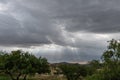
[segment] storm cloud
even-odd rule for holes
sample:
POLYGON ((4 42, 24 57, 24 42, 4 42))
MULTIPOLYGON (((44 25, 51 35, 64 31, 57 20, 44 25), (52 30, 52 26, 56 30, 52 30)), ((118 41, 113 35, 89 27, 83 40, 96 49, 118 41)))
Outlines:
POLYGON ((49 61, 53 62, 68 61, 73 62, 86 61, 94 59, 99 59, 102 53, 106 48, 107 44, 107 41, 113 38, 118 39, 119 39, 120 31, 120 4, 119 6, 120 2, 119 0, 0 0, 0 49, 2 50, 6 49, 7 50, 21 49, 32 52, 36 55, 38 56, 42 56, 46 57, 49 61))

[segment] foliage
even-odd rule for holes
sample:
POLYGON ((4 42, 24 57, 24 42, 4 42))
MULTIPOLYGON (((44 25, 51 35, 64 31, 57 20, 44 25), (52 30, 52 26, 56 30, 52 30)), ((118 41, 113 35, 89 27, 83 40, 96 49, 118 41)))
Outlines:
POLYGON ((120 41, 119 40, 115 40, 113 39, 109 41, 108 40, 109 44, 106 51, 104 52, 101 59, 102 59, 102 66, 99 67, 98 65, 99 65, 97 61, 93 61, 90 63, 94 66, 92 67, 97 69, 97 70, 93 75, 89 76, 86 77, 86 80, 120 80, 120 41))
POLYGON ((99 60, 92 60, 92 62, 91 60, 86 68, 87 68, 87 73, 88 75, 92 75, 92 74, 96 73, 97 70, 102 68, 102 63, 99 62, 99 60))
POLYGON ((79 76, 86 76, 87 72, 86 74, 86 69, 82 66, 81 66, 78 64, 64 64, 60 65, 60 68, 65 76, 66 76, 67 80, 77 80, 81 77, 79 76))
POLYGON ((97 73, 90 76, 88 76, 84 79, 87 80, 103 80, 103 78, 101 74, 99 73, 97 73))
POLYGON ((8 76, 4 74, 0 74, 0 80, 10 80, 10 76, 9 78, 8 76))
POLYGON ((20 50, 16 50, 18 51, 11 51, 11 53, 1 53, 0 58, 1 62, 0 63, 0 67, 2 71, 3 71, 10 76, 12 80, 19 80, 20 76, 23 76, 23 80, 26 80, 27 75, 34 75, 35 73, 39 73, 39 74, 48 72, 50 71, 49 69, 49 65, 46 59, 44 58, 40 58, 42 57, 37 58, 37 57, 33 55, 28 53, 29 52, 24 52, 20 50))
POLYGON ((103 72, 104 76, 104 80, 120 80, 120 42, 117 40, 111 39, 113 40, 109 41, 109 45, 106 51, 103 53, 102 58, 104 64, 104 68, 103 72))
POLYGON ((101 68, 101 62, 100 64, 99 60, 93 60, 88 63, 92 66, 90 67, 95 67, 93 68, 97 69, 101 68))

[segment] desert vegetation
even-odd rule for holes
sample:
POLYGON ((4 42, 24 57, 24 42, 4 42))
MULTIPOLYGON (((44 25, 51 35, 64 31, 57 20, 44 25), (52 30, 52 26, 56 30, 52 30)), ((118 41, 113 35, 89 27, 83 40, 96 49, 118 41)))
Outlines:
POLYGON ((4 52, 0 52, 0 80, 120 80, 120 42, 117 40, 111 39, 113 40, 108 41, 109 45, 108 45, 106 50, 104 51, 100 61, 98 60, 93 60, 91 61, 87 64, 81 65, 83 64, 73 63, 53 63, 48 63, 47 59, 46 58, 38 57, 34 56, 34 55, 27 52, 21 51, 22 50, 11 51, 10 53, 4 52))

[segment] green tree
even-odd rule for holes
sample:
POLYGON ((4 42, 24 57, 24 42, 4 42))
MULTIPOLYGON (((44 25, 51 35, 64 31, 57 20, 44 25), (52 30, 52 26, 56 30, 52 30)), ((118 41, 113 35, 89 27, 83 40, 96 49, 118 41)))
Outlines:
POLYGON ((103 72, 104 80, 120 80, 120 41, 118 40, 113 39, 109 41, 109 44, 106 51, 103 53, 102 58, 104 65, 104 67, 103 70, 104 68, 103 72))
POLYGON ((91 74, 97 73, 95 72, 102 68, 102 62, 101 64, 99 60, 93 60, 91 61, 90 61, 87 67, 88 72, 87 70, 88 74, 89 75, 93 75, 91 74))
POLYGON ((34 75, 35 73, 39 73, 39 74, 43 73, 50 72, 49 65, 47 61, 47 59, 39 57, 38 59, 37 57, 33 55, 28 53, 29 52, 20 51, 22 50, 16 50, 18 51, 13 51, 10 53, 2 53, 0 56, 1 61, 1 65, 0 65, 2 69, 0 70, 2 70, 11 77, 12 80, 19 80, 21 75, 22 77, 23 75, 23 80, 26 80, 27 75, 34 75))
POLYGON ((89 62, 90 66, 95 67, 93 68, 98 69, 102 66, 101 65, 99 61, 100 60, 93 60, 89 62))
POLYGON ((86 74, 86 69, 82 66, 81 66, 78 64, 64 64, 60 65, 60 68, 65 76, 66 76, 67 80, 77 80, 81 77, 79 76, 86 76, 87 72, 86 74))

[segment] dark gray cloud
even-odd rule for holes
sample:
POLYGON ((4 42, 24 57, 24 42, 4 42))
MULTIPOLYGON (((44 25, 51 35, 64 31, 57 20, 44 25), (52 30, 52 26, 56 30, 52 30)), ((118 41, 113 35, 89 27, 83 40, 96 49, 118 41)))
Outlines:
POLYGON ((75 32, 78 31, 82 31, 96 33, 115 33, 120 32, 120 27, 119 29, 120 24, 119 23, 120 17, 118 17, 120 12, 120 11, 109 10, 107 11, 100 11, 89 13, 87 14, 89 15, 79 15, 75 17, 71 18, 70 17, 67 21, 66 19, 66 23, 69 23, 65 25, 67 26, 66 29, 66 30, 75 32))
POLYGON ((46 57, 51 61, 81 61, 94 59, 99 58, 106 45, 106 41, 111 39, 112 38, 118 38, 120 33, 120 22, 119 24, 120 18, 120 1, 118 0, 13 0, 0 0, 0 41, 1 49, 2 49, 9 46, 11 50, 14 49, 21 47, 19 48, 24 48, 34 52, 38 55, 41 55, 46 57), (55 45, 50 48, 52 50, 50 50, 46 47, 43 46, 46 45, 50 46, 53 44, 55 45), (38 47, 31 50, 28 49, 34 47, 36 47, 34 46, 38 47))
POLYGON ((39 28, 34 26, 34 25, 38 25, 39 24, 35 24, 32 20, 31 22, 29 21, 26 23, 21 23, 25 26, 22 27, 18 20, 17 20, 11 16, 10 15, 6 15, 0 14, 0 25, 1 23, 0 32, 0 39, 1 37, 0 42, 0 44, 3 45, 8 45, 6 44, 11 45, 21 45, 19 44, 24 45, 29 45, 29 47, 32 43, 33 45, 36 44, 47 44, 51 43, 47 38, 47 36, 45 36, 39 33, 37 33, 38 29, 36 28, 39 28))
POLYGON ((120 23, 119 25, 120 16, 119 18, 120 9, 119 9, 120 7, 118 3, 120 3, 120 2, 116 0, 112 1, 114 0, 89 0, 91 1, 86 0, 82 1, 84 0, 75 0, 71 2, 69 2, 66 0, 67 1, 63 1, 57 2, 61 3, 62 7, 59 6, 58 11, 57 9, 58 14, 56 15, 56 19, 58 19, 61 23, 65 23, 66 25, 66 30, 75 32, 78 31, 92 32, 97 33, 109 33, 120 32, 120 27, 119 29, 120 23))

